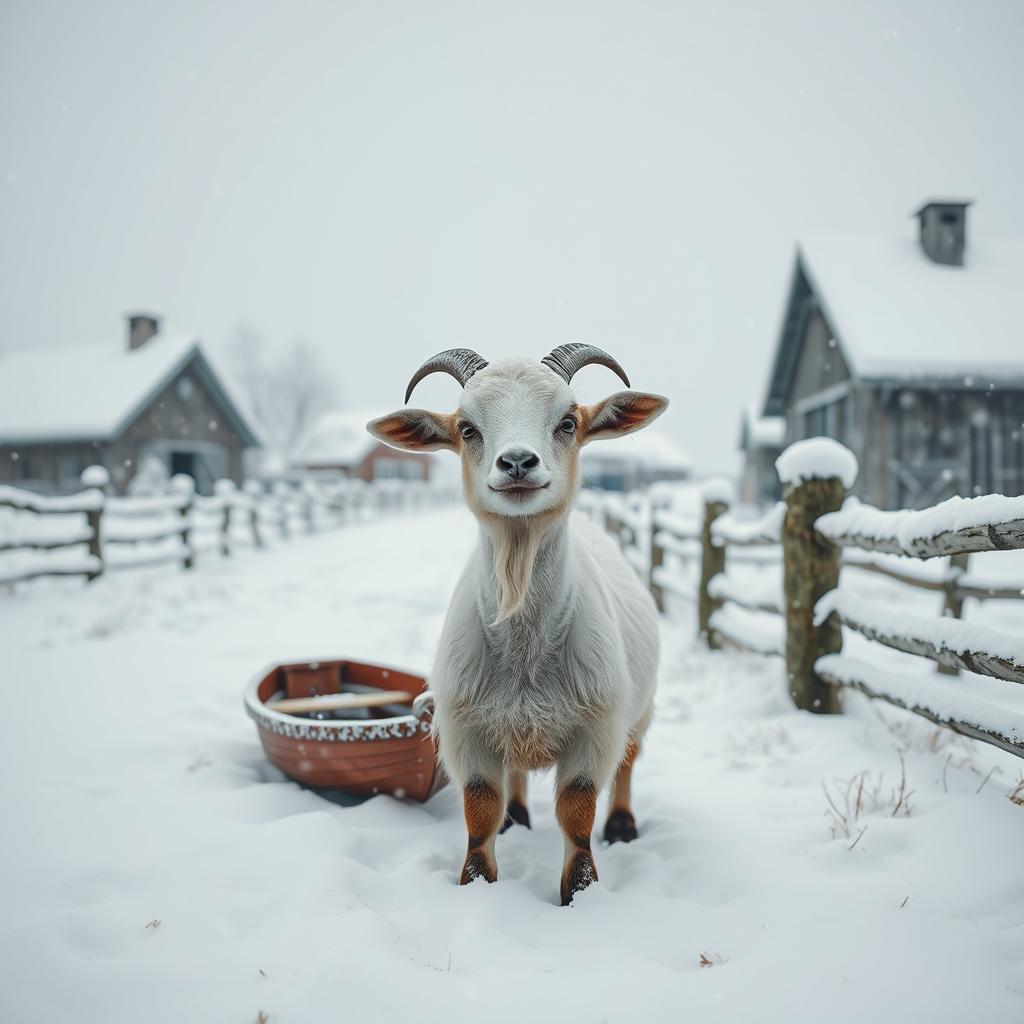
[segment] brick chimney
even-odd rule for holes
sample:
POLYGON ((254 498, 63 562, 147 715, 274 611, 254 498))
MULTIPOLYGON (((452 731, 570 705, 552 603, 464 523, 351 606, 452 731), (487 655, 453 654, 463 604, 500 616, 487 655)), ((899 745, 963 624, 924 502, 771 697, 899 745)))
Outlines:
POLYGON ((971 201, 955 200, 932 200, 923 204, 913 215, 919 220, 919 240, 925 255, 935 263, 952 266, 963 266, 966 243, 966 211, 971 201))
POLYGON ((136 313, 127 315, 128 325, 128 347, 130 351, 139 349, 158 333, 160 321, 158 317, 151 314, 136 313))

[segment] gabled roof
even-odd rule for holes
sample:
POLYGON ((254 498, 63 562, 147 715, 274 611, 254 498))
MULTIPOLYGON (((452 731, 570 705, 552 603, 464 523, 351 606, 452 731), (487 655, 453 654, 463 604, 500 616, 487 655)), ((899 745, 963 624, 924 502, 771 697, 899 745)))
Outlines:
POLYGON ((312 468, 341 466, 350 467, 356 466, 381 443, 367 432, 366 423, 380 414, 346 411, 328 413, 315 422, 302 443, 295 461, 300 465, 312 468))
POLYGON ((584 467, 613 464, 618 465, 639 465, 650 470, 673 471, 679 472, 688 471, 692 465, 692 461, 673 439, 666 434, 655 430, 641 430, 620 438, 606 439, 586 446, 581 452, 581 462, 584 467))
POLYGON ((916 240, 873 236, 813 236, 802 239, 798 247, 790 296, 777 347, 766 413, 778 414, 792 381, 808 302, 817 303, 829 325, 854 378, 944 383, 964 387, 988 382, 1024 384, 1024 242, 988 241, 968 247, 963 267, 946 266, 927 259, 916 240))
POLYGON ((185 366, 191 366, 223 408, 232 427, 247 445, 259 444, 258 438, 218 379, 195 336, 156 336, 137 350, 126 351, 123 343, 16 351, 0 355, 0 441, 13 443, 107 440, 118 436, 185 366))

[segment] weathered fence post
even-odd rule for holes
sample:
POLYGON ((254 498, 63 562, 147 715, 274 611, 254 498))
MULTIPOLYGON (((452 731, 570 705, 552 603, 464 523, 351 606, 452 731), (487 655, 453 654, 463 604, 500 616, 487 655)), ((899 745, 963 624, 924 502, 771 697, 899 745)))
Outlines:
POLYGON ((307 533, 311 534, 315 532, 314 507, 314 502, 317 496, 316 485, 311 481, 305 481, 302 488, 303 494, 303 515, 306 526, 307 533))
POLYGON ((220 532, 220 550, 222 557, 231 557, 231 539, 230 535, 232 508, 235 489, 234 482, 229 479, 222 479, 215 482, 215 493, 222 501, 220 532))
POLYGON ((181 529, 179 534, 183 547, 182 565, 184 570, 191 570, 194 566, 193 553, 191 543, 191 533, 193 504, 195 485, 193 478, 185 474, 178 474, 173 477, 171 482, 173 489, 181 498, 181 504, 178 510, 181 521, 181 529))
POLYGON ((708 589, 711 579, 716 575, 725 571, 726 561, 726 550, 724 546, 717 546, 713 543, 711 529, 713 522, 728 511, 729 505, 720 494, 705 495, 704 514, 701 536, 702 553, 701 562, 701 575, 698 596, 698 635, 704 639, 710 649, 718 649, 722 646, 710 626, 711 616, 720 604, 710 594, 708 589))
POLYGON ((87 582, 91 582, 103 574, 102 518, 106 500, 105 490, 109 483, 109 472, 103 467, 96 464, 85 469, 79 478, 84 486, 96 492, 97 496, 95 505, 86 512, 87 525, 91 533, 88 545, 89 555, 96 560, 96 568, 90 571, 87 577, 87 582))
POLYGON ((777 460, 776 465, 783 484, 786 509, 783 531, 784 584, 786 631, 786 661, 790 693, 797 707, 817 713, 840 713, 838 689, 820 679, 813 668, 817 659, 826 654, 840 652, 842 645, 842 628, 833 616, 817 624, 814 614, 817 601, 839 584, 840 549, 829 543, 815 531, 814 524, 821 515, 841 509, 848 488, 856 479, 857 463, 853 454, 832 439, 814 438, 791 445, 777 460))
POLYGON ((657 540, 658 533, 657 518, 657 510, 652 506, 650 531, 649 570, 649 588, 659 613, 665 613, 665 597, 664 590, 657 581, 658 571, 664 564, 665 553, 657 540))
POLYGON ((279 515, 278 524, 281 537, 284 541, 289 538, 288 512, 288 501, 289 489, 287 484, 283 481, 280 481, 274 485, 273 492, 278 501, 278 509, 279 515))
MULTIPOLYGON (((963 602, 963 597, 959 590, 960 577, 968 570, 970 554, 953 554, 949 560, 949 571, 944 589, 944 597, 943 616, 958 619, 962 618, 963 602)), ((949 675, 958 675, 960 670, 956 667, 939 663, 938 668, 939 673, 949 675)))
POLYGON ((260 530, 260 524, 259 499, 262 494, 263 489, 259 482, 254 480, 249 480, 244 483, 243 488, 245 494, 249 500, 249 520, 254 548, 262 549, 264 545, 260 530))

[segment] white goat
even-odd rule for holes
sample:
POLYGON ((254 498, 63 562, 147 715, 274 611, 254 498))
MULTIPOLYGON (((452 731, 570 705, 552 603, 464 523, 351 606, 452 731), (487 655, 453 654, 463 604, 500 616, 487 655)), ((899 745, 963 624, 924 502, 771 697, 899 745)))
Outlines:
POLYGON ((630 383, 617 361, 590 345, 564 345, 539 363, 517 358, 491 364, 467 349, 449 350, 426 362, 412 378, 405 399, 429 372, 448 372, 465 387, 459 409, 449 416, 408 408, 369 423, 370 433, 392 446, 415 451, 449 449, 461 455, 465 498, 480 524, 480 540, 452 597, 430 683, 436 695, 435 723, 443 765, 463 794, 469 845, 460 881, 496 880, 495 838, 503 824, 530 824, 526 803, 526 771, 557 766, 556 813, 566 841, 560 896, 563 904, 598 877, 590 848, 598 790, 615 778, 604 838, 611 842, 637 837, 629 792, 633 762, 651 718, 658 657, 657 617, 654 602, 609 537, 583 518, 568 516, 577 489, 579 449, 591 440, 620 436, 646 426, 668 407, 666 398, 625 391, 589 407, 577 404, 570 389, 571 378, 584 364, 601 363, 630 383))

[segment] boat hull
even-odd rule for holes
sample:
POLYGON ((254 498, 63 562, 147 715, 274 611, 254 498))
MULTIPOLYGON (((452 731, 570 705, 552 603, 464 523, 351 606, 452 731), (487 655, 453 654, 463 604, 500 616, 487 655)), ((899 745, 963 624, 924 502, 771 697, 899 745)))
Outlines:
POLYGON ((422 802, 443 786, 446 780, 437 759, 430 727, 430 702, 422 697, 416 701, 418 713, 395 714, 384 711, 361 720, 309 719, 273 711, 273 700, 279 697, 306 697, 343 692, 349 688, 369 687, 425 695, 426 682, 422 677, 367 663, 338 660, 275 665, 252 680, 246 692, 246 710, 254 721, 267 759, 292 779, 309 786, 336 789, 366 795, 385 793, 422 802))

